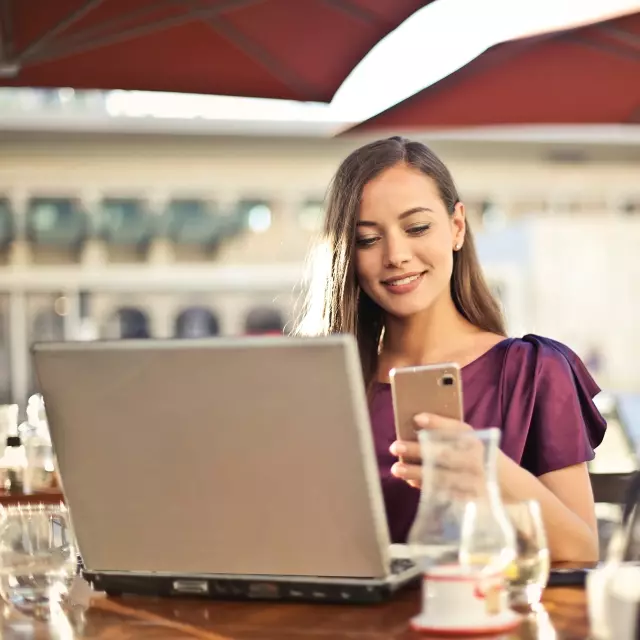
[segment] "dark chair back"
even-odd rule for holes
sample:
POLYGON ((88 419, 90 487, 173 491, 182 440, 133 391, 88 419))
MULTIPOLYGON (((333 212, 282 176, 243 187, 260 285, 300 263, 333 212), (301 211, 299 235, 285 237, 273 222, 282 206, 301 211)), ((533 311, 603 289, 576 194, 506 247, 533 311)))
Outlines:
MULTIPOLYGON (((628 530, 630 526, 629 520, 640 495, 640 472, 633 472, 629 473, 591 473, 590 476, 595 502, 602 504, 610 504, 618 506, 622 512, 622 525, 618 519, 612 520, 608 518, 598 519, 599 551, 601 560, 606 558, 611 538, 616 530, 621 526, 628 530)), ((633 552, 627 540, 625 544, 624 558, 633 552)))
POLYGON ((595 502, 618 505, 626 505, 629 491, 632 481, 638 474, 634 472, 628 473, 591 473, 590 476, 595 502))

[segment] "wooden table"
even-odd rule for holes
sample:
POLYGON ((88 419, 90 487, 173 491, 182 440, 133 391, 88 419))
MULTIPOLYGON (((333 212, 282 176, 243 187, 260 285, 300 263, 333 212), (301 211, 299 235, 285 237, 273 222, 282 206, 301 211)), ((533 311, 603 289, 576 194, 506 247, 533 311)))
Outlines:
POLYGON ((30 494, 12 494, 0 489, 0 505, 7 506, 21 504, 25 505, 30 504, 57 504, 64 501, 64 497, 59 489, 53 489, 45 491, 30 494))
MULTIPOLYGON (((368 606, 307 604, 221 602, 199 600, 128 597, 110 599, 100 595, 94 596, 88 609, 78 605, 70 608, 67 614, 48 624, 34 621, 6 609, 2 637, 13 640, 49 638, 117 640, 178 640, 195 638, 205 640, 246 639, 257 640, 295 640, 299 639, 330 640, 345 638, 351 640, 406 640, 426 637, 413 632, 408 627, 408 620, 420 609, 419 590, 414 588, 401 593, 387 604, 368 606)), ((525 617, 519 630, 499 638, 514 640, 583 640, 589 637, 589 627, 584 589, 576 588, 554 588, 546 590, 543 600, 545 609, 525 617)))

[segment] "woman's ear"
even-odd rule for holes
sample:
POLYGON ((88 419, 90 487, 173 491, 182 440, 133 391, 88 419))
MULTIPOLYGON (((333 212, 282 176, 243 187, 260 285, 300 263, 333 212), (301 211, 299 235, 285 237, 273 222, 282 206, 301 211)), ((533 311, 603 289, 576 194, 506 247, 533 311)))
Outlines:
POLYGON ((466 213, 464 205, 462 202, 457 202, 455 206, 454 211, 451 217, 453 248, 456 252, 463 246, 466 232, 466 213))

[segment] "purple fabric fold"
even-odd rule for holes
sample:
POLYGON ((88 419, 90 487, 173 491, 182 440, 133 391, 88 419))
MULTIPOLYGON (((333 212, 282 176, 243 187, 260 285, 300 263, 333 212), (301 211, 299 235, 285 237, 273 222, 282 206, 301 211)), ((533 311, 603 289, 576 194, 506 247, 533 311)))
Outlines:
MULTIPOLYGON (((595 454, 594 450, 602 441, 607 425, 592 400, 601 391, 578 356, 565 345, 550 339, 530 334, 520 338, 510 338, 503 340, 479 358, 462 368, 465 420, 475 428, 498 427, 501 431, 501 448, 509 457, 536 476, 592 460, 595 454)), ((405 541, 414 518, 420 493, 391 475, 390 468, 396 460, 388 450, 395 437, 390 385, 377 382, 369 405, 375 446, 391 537, 394 542, 405 541)))

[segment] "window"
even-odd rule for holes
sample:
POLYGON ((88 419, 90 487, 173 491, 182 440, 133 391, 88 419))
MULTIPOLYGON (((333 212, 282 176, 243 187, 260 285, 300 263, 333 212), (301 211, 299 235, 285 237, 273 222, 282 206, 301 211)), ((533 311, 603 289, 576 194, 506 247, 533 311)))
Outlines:
POLYGON ((121 307, 114 314, 108 328, 108 337, 115 339, 134 339, 149 338, 150 336, 148 315, 143 311, 135 307, 121 307))
POLYGON ((75 200, 68 198, 34 198, 29 203, 27 210, 27 226, 29 239, 33 242, 40 244, 67 246, 77 244, 83 240, 87 231, 87 219, 75 200))
POLYGON ((191 307, 184 310, 177 316, 175 324, 175 336, 178 338, 200 338, 204 337, 215 336, 220 333, 219 321, 216 315, 208 309, 203 307, 191 307))
POLYGON ((182 244, 212 246, 218 244, 223 238, 225 231, 223 221, 206 201, 198 199, 174 199, 169 204, 167 211, 167 229, 169 236, 174 242, 182 244))
POLYGON ((258 307, 248 312, 245 324, 245 332, 250 335, 271 334, 282 334, 284 330, 284 320, 279 310, 271 307, 258 307))
POLYGON ((4 198, 0 198, 0 246, 5 246, 12 241, 14 234, 14 222, 11 207, 8 199, 4 198))
POLYGON ((272 211, 270 206, 266 201, 256 200, 242 200, 237 207, 236 215, 241 222, 243 228, 247 228, 255 233, 262 233, 268 231, 272 224, 272 211))
POLYGON ((100 209, 100 233, 108 242, 125 245, 139 245, 148 242, 152 234, 152 227, 153 221, 146 210, 142 201, 137 199, 107 198, 102 201, 100 209))
POLYGON ((255 206, 248 212, 248 225, 251 230, 255 232, 260 233, 267 231, 271 225, 271 211, 268 206, 260 204, 255 206))

